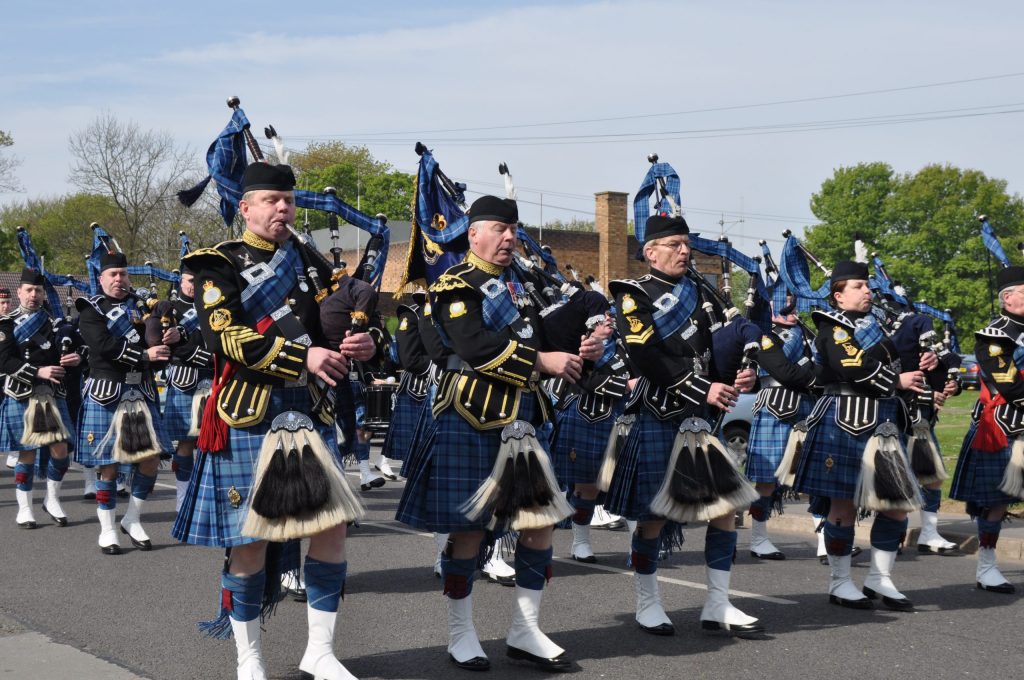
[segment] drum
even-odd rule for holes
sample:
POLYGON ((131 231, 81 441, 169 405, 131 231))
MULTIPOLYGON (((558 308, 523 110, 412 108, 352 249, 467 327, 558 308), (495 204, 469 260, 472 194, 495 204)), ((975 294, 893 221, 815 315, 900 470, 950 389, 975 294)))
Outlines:
POLYGON ((397 397, 398 383, 377 383, 369 385, 364 388, 364 396, 366 411, 364 427, 371 430, 386 430, 389 425, 397 397))

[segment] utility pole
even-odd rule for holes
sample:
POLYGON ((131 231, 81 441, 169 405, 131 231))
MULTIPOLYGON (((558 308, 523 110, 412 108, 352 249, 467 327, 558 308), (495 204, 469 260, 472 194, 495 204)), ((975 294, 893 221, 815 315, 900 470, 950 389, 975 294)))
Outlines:
POLYGON ((544 203, 543 202, 543 193, 540 193, 540 217, 539 236, 539 240, 542 244, 543 240, 543 229, 544 225, 543 212, 544 203))

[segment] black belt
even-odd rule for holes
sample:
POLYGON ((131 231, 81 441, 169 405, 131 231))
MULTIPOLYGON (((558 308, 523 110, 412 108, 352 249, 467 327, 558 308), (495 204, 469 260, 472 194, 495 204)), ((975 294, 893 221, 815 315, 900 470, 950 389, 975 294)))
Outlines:
POLYGON ((844 383, 825 385, 824 388, 824 396, 869 396, 858 390, 852 386, 844 383))

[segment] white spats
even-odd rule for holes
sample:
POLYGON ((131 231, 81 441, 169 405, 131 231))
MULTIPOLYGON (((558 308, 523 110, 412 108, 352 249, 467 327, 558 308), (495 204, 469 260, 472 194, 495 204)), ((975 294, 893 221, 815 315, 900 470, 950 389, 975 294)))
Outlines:
POLYGON ((175 505, 175 513, 179 512, 187 495, 189 487, 189 481, 176 480, 175 483, 176 494, 175 505))
POLYGON ((851 555, 839 556, 829 554, 828 559, 831 569, 829 588, 829 595, 833 602, 845 606, 851 606, 855 608, 871 608, 870 600, 854 584, 851 578, 851 555))
POLYGON ((996 552, 994 548, 979 548, 977 555, 977 562, 976 581, 979 589, 1003 593, 1011 593, 1015 592, 1015 587, 1006 580, 996 565, 996 552))
POLYGON ((261 635, 260 620, 257 618, 251 621, 244 622, 230 619, 233 634, 236 645, 237 663, 237 680, 267 680, 266 670, 261 654, 261 635))
POLYGON ((784 556, 771 541, 768 536, 767 527, 767 522, 764 521, 752 520, 751 531, 751 539, 750 550, 755 556, 767 559, 779 559, 784 556))
POLYGON ((149 537, 143 528, 141 522, 141 513, 145 501, 132 495, 129 500, 126 512, 120 523, 122 532, 128 535, 135 546, 143 550, 149 550, 151 547, 151 542, 149 537))
POLYGON ((107 554, 120 554, 120 546, 117 532, 115 528, 115 509, 109 509, 97 508, 97 514, 101 529, 98 540, 98 544, 103 552, 107 554))
POLYGON ((671 634, 673 630, 673 625, 662 606, 656 574, 635 574, 634 578, 636 593, 636 621, 643 629, 658 634, 671 634))
POLYGON ((334 631, 337 616, 337 612, 329 612, 317 610, 307 606, 308 638, 307 647, 299 665, 300 670, 310 674, 317 680, 357 680, 338 660, 333 651, 334 631))
POLYGON ((885 597, 897 600, 905 600, 906 598, 896 587, 891 579, 891 574, 897 555, 896 551, 884 551, 877 548, 871 548, 871 561, 869 573, 864 582, 865 590, 869 589, 885 597))
POLYGON ((938 518, 938 514, 934 512, 928 512, 921 510, 921 528, 917 543, 919 552, 945 553, 957 551, 959 547, 956 543, 947 540, 940 535, 937 530, 938 518))
POLYGON ((515 603, 512 622, 506 641, 509 648, 523 652, 539 660, 553 660, 563 655, 565 651, 551 640, 540 630, 538 625, 540 604, 543 596, 543 590, 533 590, 516 586, 515 591, 515 603))
POLYGON ((571 559, 586 563, 593 563, 597 561, 591 546, 590 539, 590 533, 591 529, 590 525, 582 525, 572 522, 572 526, 573 540, 570 553, 571 559))
POLYGON ((18 511, 16 519, 16 523, 20 528, 29 529, 35 528, 36 522, 33 512, 32 506, 33 500, 33 494, 32 490, 25 491, 17 488, 15 491, 18 505, 18 511))
POLYGON ((46 493, 43 503, 43 509, 54 521, 59 526, 67 526, 67 517, 60 503, 59 496, 62 485, 62 481, 52 480, 48 479, 46 493))
POLYGON ((751 617, 732 605, 729 599, 728 594, 731 572, 705 567, 708 590, 708 596, 701 613, 702 628, 706 630, 715 630, 737 634, 758 634, 763 632, 763 628, 755 617, 751 617))
POLYGON ((434 566, 434 575, 440 578, 443 576, 441 565, 443 553, 446 547, 449 535, 446 533, 435 533, 434 537, 436 548, 436 556, 434 566))
POLYGON ((458 599, 446 598, 448 610, 448 630, 449 634, 448 651, 453 661, 458 665, 465 665, 475 661, 482 665, 487 657, 481 646, 472 620, 472 593, 464 598, 458 599))

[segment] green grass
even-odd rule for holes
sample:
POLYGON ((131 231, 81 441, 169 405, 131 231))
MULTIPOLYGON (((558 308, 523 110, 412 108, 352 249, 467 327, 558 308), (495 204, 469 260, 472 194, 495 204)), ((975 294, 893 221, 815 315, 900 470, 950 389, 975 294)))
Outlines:
POLYGON ((975 390, 966 390, 959 395, 948 400, 940 412, 938 422, 935 428, 936 437, 941 450, 949 477, 943 482, 943 503, 948 497, 949 488, 962 442, 970 423, 970 416, 979 393, 975 390))

